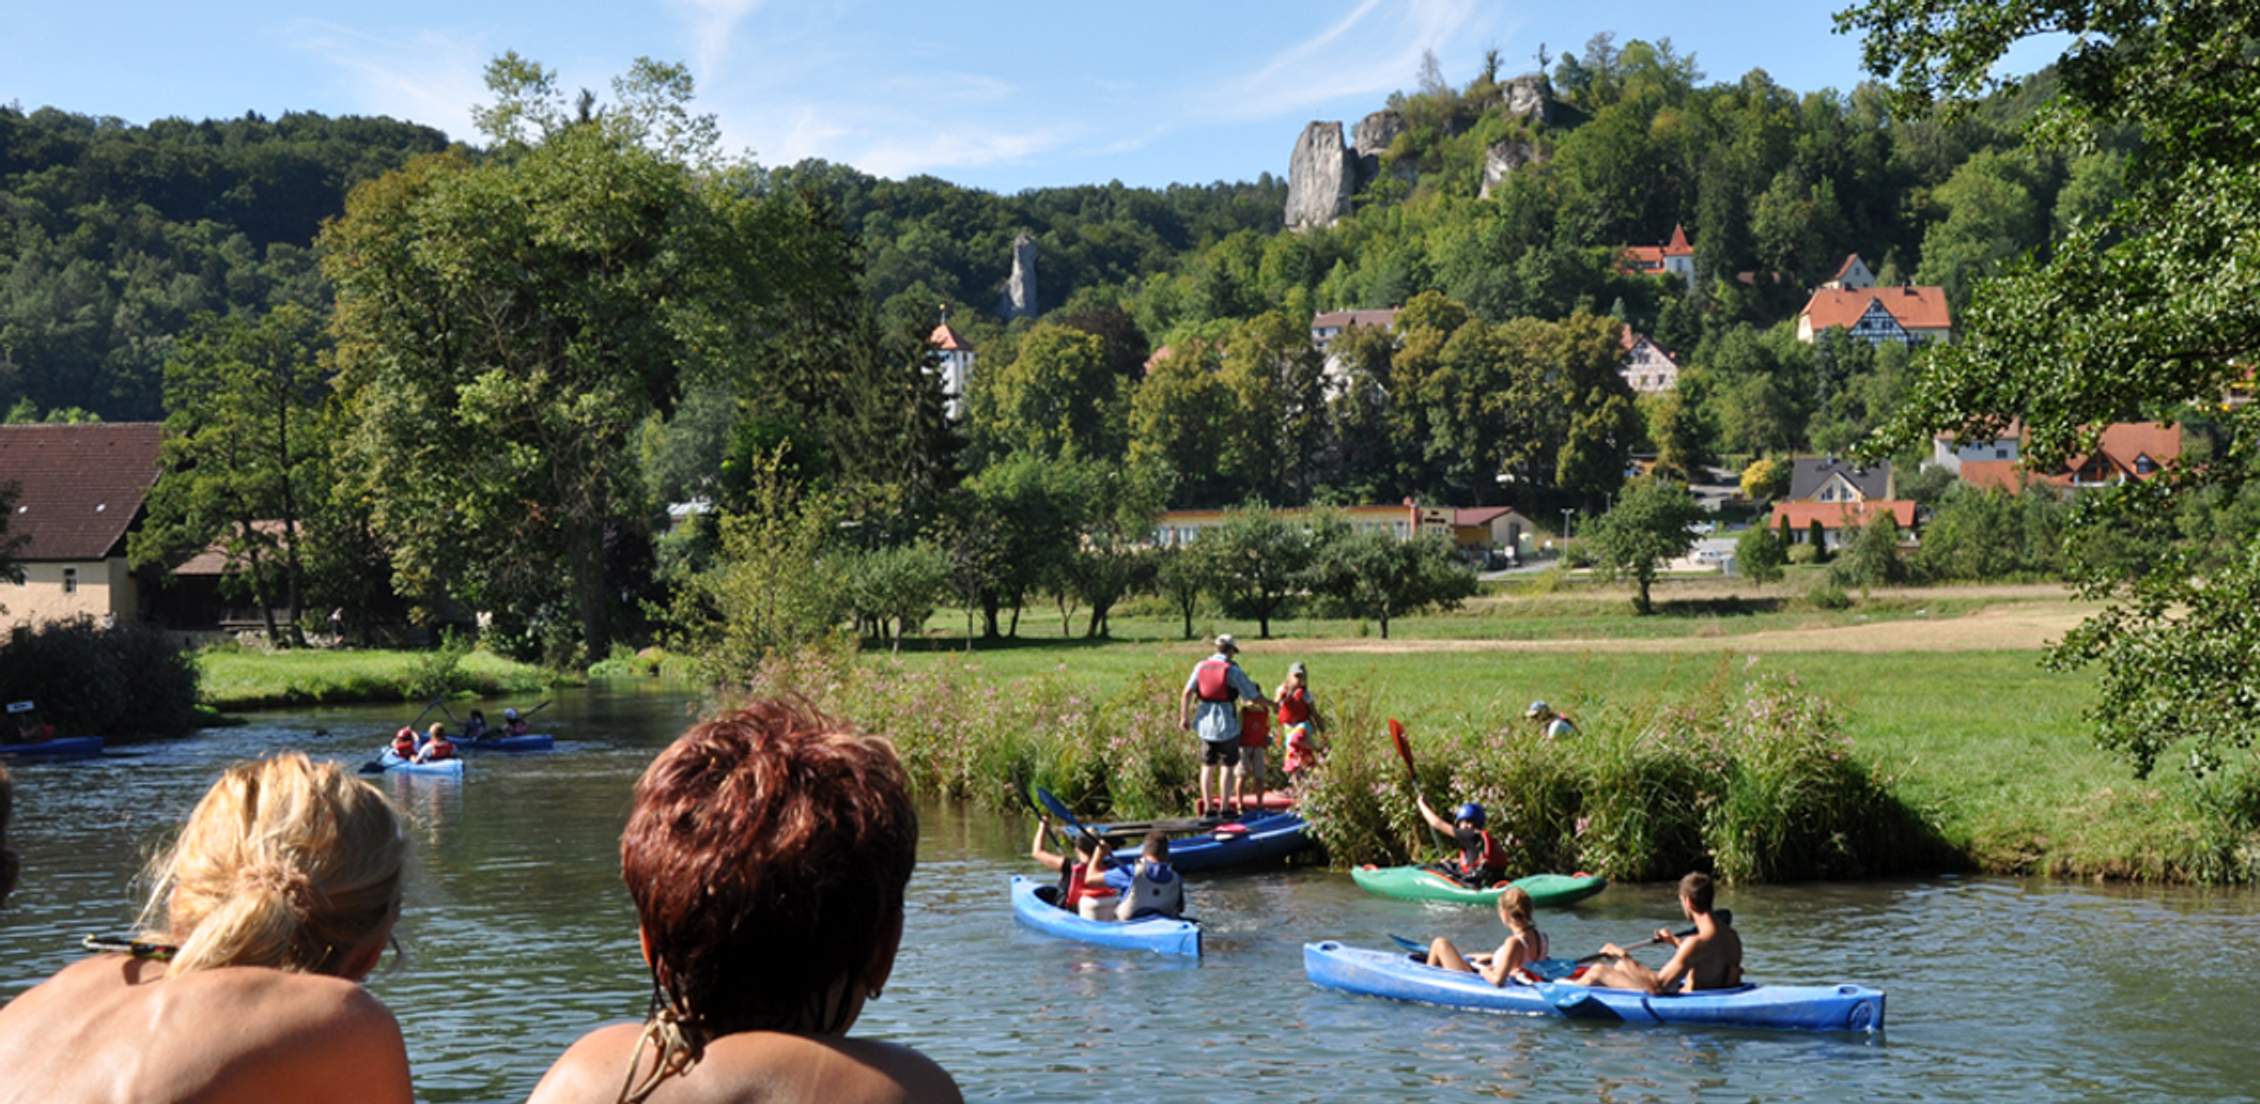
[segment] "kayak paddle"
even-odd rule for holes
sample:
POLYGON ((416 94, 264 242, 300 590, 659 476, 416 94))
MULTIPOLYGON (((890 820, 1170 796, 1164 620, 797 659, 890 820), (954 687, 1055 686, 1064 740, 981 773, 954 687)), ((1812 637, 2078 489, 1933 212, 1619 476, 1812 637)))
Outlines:
MULTIPOLYGON (((1414 789, 1417 801, 1419 797, 1417 772, 1409 742, 1402 724, 1397 718, 1390 718, 1387 723, 1390 736, 1396 752, 1407 768, 1408 778, 1414 789)), ((1433 824, 1428 825, 1439 846, 1444 845, 1442 836, 1435 828, 1433 824)), ((1424 815, 1422 819, 1425 823, 1428 818, 1424 815)))
MULTIPOLYGON (((1098 840, 1101 847, 1105 846, 1104 839, 1081 823, 1057 797, 1042 787, 1034 787, 1034 793, 1043 806, 1062 824, 1076 833, 1098 840)), ((1126 869, 1129 865, 1113 855, 1110 847, 1109 858, 1118 866, 1126 869)))
POLYGON ((520 714, 519 718, 520 722, 526 720, 552 704, 553 699, 546 699, 530 710, 520 714))

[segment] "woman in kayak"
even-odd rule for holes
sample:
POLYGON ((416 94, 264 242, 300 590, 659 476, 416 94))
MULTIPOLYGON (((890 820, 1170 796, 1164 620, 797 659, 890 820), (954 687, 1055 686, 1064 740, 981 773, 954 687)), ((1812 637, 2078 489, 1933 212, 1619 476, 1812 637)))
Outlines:
POLYGON ((1185 908, 1185 896, 1182 877, 1169 866, 1169 839, 1165 832, 1154 830, 1145 837, 1128 892, 1124 893, 1113 914, 1118 920, 1129 921, 1151 916, 1181 917, 1185 908))
POLYGON ((337 766, 289 753, 230 767, 197 804, 169 853, 157 863, 142 936, 116 945, 126 953, 98 955, 72 964, 0 1009, 0 1064, 6 1086, 37 1087, 37 1098, 55 1100, 226 1101, 331 1100, 409 1104, 412 1086, 400 1028, 387 1008, 358 984, 379 963, 399 914, 406 843, 399 815, 382 794, 337 766))
POLYGON ((1121 890, 1110 882, 1108 875, 1116 869, 1110 850, 1100 838, 1087 832, 1077 834, 1074 845, 1075 855, 1073 859, 1051 852, 1044 845, 1052 828, 1049 815, 1040 815, 1035 839, 1031 849, 1031 858, 1060 875, 1057 901, 1061 907, 1093 920, 1113 916, 1121 890))
POLYGON ((647 1022, 603 1027, 575 1042, 535 1087, 530 1104, 619 1104, 627 1102, 957 1101, 961 1096, 947 1072, 915 1050, 847 1034, 891 977, 903 931, 905 890, 916 860, 917 819, 903 770, 889 743, 792 703, 763 700, 691 728, 658 756, 638 781, 621 843, 622 875, 635 906, 653 993, 647 1022))
POLYGON ((1470 802, 1458 806, 1453 821, 1446 821, 1429 806, 1424 797, 1416 797, 1419 810, 1432 829, 1452 835, 1460 850, 1459 854, 1442 866, 1443 871, 1470 888, 1486 888, 1505 878, 1508 858, 1485 827, 1486 815, 1482 805, 1470 802))
POLYGON ((1510 934, 1497 950, 1489 955, 1464 956, 1448 938, 1437 937, 1432 944, 1426 961, 1431 965, 1459 972, 1477 974, 1494 986, 1504 986, 1510 977, 1526 982, 1541 980, 1523 971, 1524 967, 1548 956, 1548 939, 1535 927, 1532 917, 1533 904, 1525 890, 1510 886, 1498 896, 1497 915, 1510 934))

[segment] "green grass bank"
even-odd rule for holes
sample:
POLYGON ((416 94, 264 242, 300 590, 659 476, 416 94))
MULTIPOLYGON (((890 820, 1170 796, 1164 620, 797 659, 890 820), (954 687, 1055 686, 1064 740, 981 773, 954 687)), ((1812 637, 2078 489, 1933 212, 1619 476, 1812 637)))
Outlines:
POLYGON ((481 651, 471 651, 446 671, 441 652, 369 649, 264 651, 215 647, 196 654, 203 701, 210 709, 235 710, 311 704, 337 704, 420 700, 438 686, 482 696, 539 692, 554 680, 541 668, 481 651))

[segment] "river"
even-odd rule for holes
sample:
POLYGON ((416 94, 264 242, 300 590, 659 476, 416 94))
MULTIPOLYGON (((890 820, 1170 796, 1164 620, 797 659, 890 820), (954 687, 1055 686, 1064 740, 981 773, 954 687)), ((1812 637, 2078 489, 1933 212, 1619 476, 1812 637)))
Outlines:
MULTIPOLYGON (((1858 983, 1887 990, 1889 1032, 1875 1037, 1620 1027, 1452 1012, 1318 991, 1301 976, 1301 944, 1323 937, 1376 946, 1391 932, 1483 943, 1497 928, 1486 910, 1385 902, 1318 868, 1195 879, 1208 957, 1197 965, 1049 940, 1016 925, 1002 890, 1028 843, 1026 822, 957 807, 928 807, 897 973, 857 1031, 911 1044, 943 1063, 973 1099, 1397 1100, 1494 1098, 2042 1100, 2252 1098, 2260 1079, 2253 1014, 2260 1001, 2260 892, 2112 888, 1980 877, 1726 889, 1757 980, 1858 983)), ((405 1028, 420 1100, 520 1101, 562 1048, 597 1023, 642 1017, 648 990, 615 850, 633 778, 694 708, 685 696, 634 687, 566 692, 536 726, 559 733, 556 753, 474 759, 463 782, 395 775, 380 779, 413 816, 414 855, 401 934, 408 958, 370 980, 405 1028)), ((0 914, 0 999, 10 998, 74 957, 80 935, 130 929, 142 864, 226 762, 289 746, 351 763, 364 760, 402 711, 358 707, 257 714, 249 724, 88 762, 19 765, 16 843, 25 863, 23 885, 0 914)), ((1676 916, 1670 886, 1618 886, 1575 908, 1538 917, 1561 953, 1637 938, 1676 916)))

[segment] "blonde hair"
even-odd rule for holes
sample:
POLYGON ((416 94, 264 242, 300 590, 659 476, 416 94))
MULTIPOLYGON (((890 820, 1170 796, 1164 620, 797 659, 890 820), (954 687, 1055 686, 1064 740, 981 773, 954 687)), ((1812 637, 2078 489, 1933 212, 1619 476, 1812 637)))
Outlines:
POLYGON ((1498 898, 1498 911, 1503 921, 1516 930, 1533 927, 1533 903, 1527 892, 1518 887, 1509 885, 1498 898))
POLYGON ((406 841, 397 811, 383 794, 333 763, 318 763, 292 752, 231 766, 197 804, 172 847, 153 864, 154 886, 141 923, 150 941, 178 943, 169 968, 172 974, 236 965, 264 966, 299 972, 343 975, 350 957, 398 916, 406 841))

